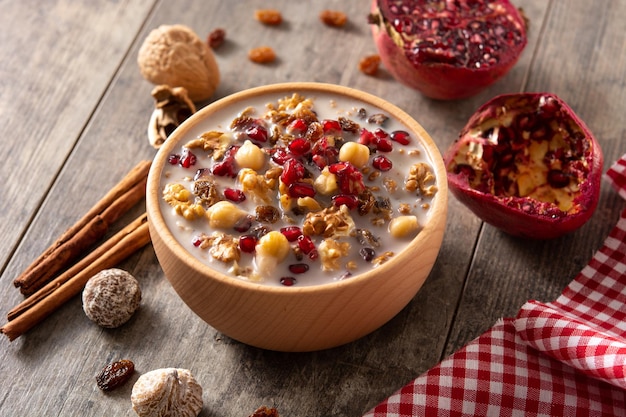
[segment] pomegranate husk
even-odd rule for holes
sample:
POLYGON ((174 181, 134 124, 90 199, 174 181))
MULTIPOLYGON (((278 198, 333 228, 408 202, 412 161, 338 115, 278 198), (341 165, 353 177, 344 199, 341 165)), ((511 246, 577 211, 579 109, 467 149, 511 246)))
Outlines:
POLYGON ((589 129, 565 102, 555 95, 547 93, 523 93, 498 96, 481 106, 469 120, 457 139, 444 155, 450 189, 454 196, 485 222, 513 236, 542 240, 556 238, 579 228, 589 220, 598 204, 603 168, 603 153, 598 143, 589 129), (527 120, 519 116, 526 109, 541 109, 538 103, 551 103, 559 108, 556 116, 546 117, 547 112, 531 113, 528 119, 544 117, 533 130, 526 130, 522 125, 527 120), (542 145, 542 140, 524 139, 522 132, 532 135, 540 129, 542 124, 555 134, 545 136, 548 145, 542 145), (534 188, 527 188, 521 186, 529 176, 537 178, 546 177, 546 182, 537 181, 534 188), (566 186, 557 183, 553 188, 549 179, 553 172, 556 179, 569 181, 566 186), (513 132, 516 139, 508 142, 500 137, 500 132, 513 132), (503 173, 507 173, 506 181, 494 179, 503 173), (556 128, 558 120, 568 120, 567 124, 556 128), (496 184, 506 184, 512 177, 515 184, 503 187, 496 184), (537 195, 552 196, 553 200, 544 198, 538 199, 537 195), (570 155, 559 160, 553 155, 570 155), (501 193, 501 187, 514 192, 501 193), (501 162, 513 158, 514 163, 501 162), (549 149, 544 155, 538 150, 549 149), (516 149, 513 157, 510 149, 516 149), (508 120, 503 127, 502 120, 508 120))
MULTIPOLYGON (((497 62, 483 65, 478 68, 431 61, 419 62, 412 58, 412 48, 404 47, 416 39, 412 36, 400 33, 394 28, 394 18, 389 10, 392 0, 372 0, 369 20, 372 25, 372 34, 383 65, 395 79, 431 98, 443 100, 453 100, 465 98, 475 95, 506 75, 517 62, 527 43, 526 31, 528 22, 521 12, 506 0, 499 0, 490 2, 498 5, 497 9, 508 16, 511 24, 518 29, 521 37, 520 42, 512 45, 499 38, 498 50, 494 52, 497 62)), ((450 30, 461 30, 464 23, 450 28, 450 30)), ((412 19, 420 14, 410 13, 412 19)), ((398 2, 408 6, 412 2, 398 2)), ((442 6, 447 2, 441 1, 442 6)))

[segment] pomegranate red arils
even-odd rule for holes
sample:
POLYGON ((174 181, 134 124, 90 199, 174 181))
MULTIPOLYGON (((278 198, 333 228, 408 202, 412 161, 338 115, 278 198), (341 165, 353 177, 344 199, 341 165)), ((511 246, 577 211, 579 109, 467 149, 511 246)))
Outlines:
POLYGON ((372 161, 372 166, 378 170, 383 171, 388 171, 392 169, 392 161, 390 160, 386 157, 382 155, 377 155, 379 156, 374 157, 372 161))
POLYGON ((280 283, 281 284, 285 286, 292 286, 296 284, 297 282, 295 278, 287 276, 288 277, 281 277, 279 281, 280 283))
POLYGON ((288 148, 293 155, 297 157, 301 157, 310 152, 311 148, 311 143, 307 139, 303 138, 296 138, 289 143, 288 148))
POLYGON ((301 229, 297 226, 287 226, 280 229, 280 232, 286 237, 289 242, 295 242, 302 234, 302 233, 301 229))
POLYGON ((316 251, 315 245, 313 241, 310 236, 304 235, 302 235, 298 237, 297 241, 299 249, 305 254, 309 256, 312 252, 316 251))
POLYGON ((407 131, 398 130, 396 131, 391 132, 390 137, 391 140, 401 144, 404 145, 409 145, 410 143, 410 135, 407 131))
POLYGON ((192 245, 195 247, 200 247, 201 243, 202 245, 203 239, 199 236, 194 236, 192 239, 192 245))
POLYGON ((370 131, 364 128, 360 130, 359 142, 358 140, 359 143, 367 146, 374 145, 376 141, 376 138, 374 134, 370 131))
POLYGON ((179 165, 184 168, 189 168, 195 164, 197 160, 197 158, 195 154, 188 149, 184 148, 181 156, 179 161, 179 165))
POLYGON ((305 263, 299 263, 295 264, 291 264, 287 267, 291 273, 297 274, 301 274, 306 273, 309 269, 309 265, 305 263))
POLYGON ((303 164, 296 159, 292 158, 285 162, 283 171, 280 178, 285 185, 290 185, 302 179, 306 175, 306 170, 303 164))
POLYGON ((296 198, 305 197, 314 197, 316 193, 314 186, 312 184, 303 182, 296 182, 289 185, 288 189, 288 193, 290 197, 296 198))
POLYGON ((241 251, 247 253, 251 253, 255 252, 255 248, 258 241, 258 239, 253 235, 244 235, 239 237, 239 247, 241 251))
POLYGON ((227 188, 224 190, 224 194, 225 198, 229 200, 237 203, 245 201, 246 197, 243 191, 236 189, 231 188, 227 188))
POLYGON ((259 142, 263 143, 268 141, 268 132, 266 128, 258 120, 252 124, 245 129, 245 134, 254 142, 259 142))
POLYGON ((555 95, 547 93, 528 93, 498 96, 479 108, 461 132, 460 137, 444 155, 450 191, 484 221, 512 235, 540 239, 554 238, 579 228, 591 217, 598 203, 602 171, 603 157, 600 147, 589 130, 568 105, 555 95))
POLYGON ((274 149, 271 153, 271 159, 277 164, 283 166, 287 160, 293 158, 293 155, 289 153, 287 149, 283 147, 279 147, 274 149))
POLYGON ((235 161, 234 157, 240 146, 232 146, 227 149, 221 162, 215 164, 212 168, 212 173, 217 176, 228 176, 234 178, 237 174, 237 170, 235 166, 235 161))
POLYGON ((305 133, 307 131, 308 127, 307 123, 302 119, 295 119, 287 126, 286 131, 288 133, 292 135, 301 135, 305 133))
POLYGON ((342 205, 346 205, 350 210, 357 208, 359 201, 357 196, 354 195, 338 194, 331 197, 333 204, 338 207, 342 205))
POLYGON ((180 161, 180 154, 172 154, 168 156, 168 163, 171 165, 177 165, 180 161))
POLYGON ((329 166, 329 171, 336 175, 339 189, 344 194, 358 195, 365 190, 365 186, 363 182, 363 176, 361 172, 349 162, 339 162, 329 166))
POLYGON ((342 131, 341 123, 337 120, 327 119, 321 122, 322 124, 324 134, 327 135, 333 136, 334 135, 340 135, 342 131))
POLYGON ((372 33, 383 64, 396 79, 430 97, 438 99, 455 99, 468 97, 477 93, 502 77, 514 66, 527 43, 526 26, 527 22, 517 9, 507 0, 479 0, 467 2, 420 0, 372 0, 369 20, 372 25, 372 33))

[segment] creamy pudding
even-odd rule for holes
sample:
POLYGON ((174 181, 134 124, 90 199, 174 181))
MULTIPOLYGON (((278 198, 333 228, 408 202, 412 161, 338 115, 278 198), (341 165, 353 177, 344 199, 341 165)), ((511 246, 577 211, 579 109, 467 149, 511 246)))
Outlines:
POLYGON ((370 104, 323 93, 310 93, 306 96, 294 92, 292 95, 260 96, 250 100, 245 107, 223 107, 186 132, 170 155, 160 178, 162 197, 160 203, 166 224, 181 245, 201 262, 223 273, 246 280, 284 286, 309 286, 347 279, 383 264, 401 251, 420 231, 429 218, 431 202, 437 192, 437 183, 432 164, 416 133, 370 104))

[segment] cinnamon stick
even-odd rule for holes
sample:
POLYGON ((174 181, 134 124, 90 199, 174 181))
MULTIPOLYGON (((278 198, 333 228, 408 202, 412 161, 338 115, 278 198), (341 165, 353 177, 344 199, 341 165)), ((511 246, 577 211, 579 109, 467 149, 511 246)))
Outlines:
POLYGON ((97 273, 105 269, 113 267, 150 242, 147 219, 146 215, 144 214, 108 240, 99 248, 86 257, 67 272, 48 284, 9 312, 8 317, 9 321, 0 329, 0 333, 5 334, 11 341, 22 335, 42 321, 63 304, 82 291, 88 280, 97 273))
POLYGON ((14 284, 26 296, 31 295, 40 288, 54 275, 72 262, 87 248, 91 246, 104 237, 110 225, 130 209, 144 197, 147 175, 152 161, 145 161, 141 162, 136 166, 80 219, 72 226, 36 259, 14 280, 14 284))

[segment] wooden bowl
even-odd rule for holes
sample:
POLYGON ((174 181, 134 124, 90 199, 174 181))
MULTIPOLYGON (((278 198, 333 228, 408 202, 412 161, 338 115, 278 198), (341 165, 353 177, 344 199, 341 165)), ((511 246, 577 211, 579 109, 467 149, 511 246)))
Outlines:
POLYGON ((314 83, 285 83, 249 89, 224 98, 205 107, 184 122, 169 138, 157 153, 149 173, 147 189, 147 210, 150 232, 155 252, 167 278, 182 300, 200 317, 215 329, 236 340, 254 346, 275 351, 312 351, 334 347, 351 342, 379 328, 404 308, 415 295, 426 280, 439 253, 446 222, 448 193, 445 169, 439 150, 424 129, 406 113, 390 103, 369 94, 342 86, 314 83), (383 112, 400 121, 413 136, 418 139, 432 162, 438 190, 431 204, 429 221, 405 249, 383 265, 349 279, 305 287, 283 287, 251 282, 219 272, 202 263, 180 245, 167 226, 159 204, 162 197, 161 177, 169 156, 183 140, 194 139, 200 132, 198 125, 211 119, 216 112, 231 108, 234 115, 246 106, 245 102, 251 98, 267 96, 270 102, 295 92, 306 96, 325 93, 346 97, 378 108, 383 112))

